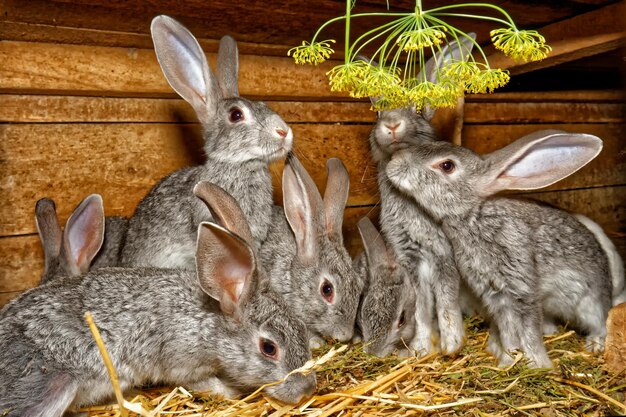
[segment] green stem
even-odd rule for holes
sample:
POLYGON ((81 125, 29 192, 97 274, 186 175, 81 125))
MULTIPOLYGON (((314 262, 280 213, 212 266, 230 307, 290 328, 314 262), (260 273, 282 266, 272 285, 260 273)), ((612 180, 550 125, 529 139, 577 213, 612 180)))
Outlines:
POLYGON ((440 11, 458 8, 471 7, 485 7, 494 9, 504 15, 508 21, 509 24, 514 28, 516 28, 515 24, 513 20, 507 12, 503 9, 495 5, 487 3, 464 3, 460 4, 448 5, 428 10, 427 13, 430 14, 437 13, 440 11))
POLYGON ((351 58, 359 54, 362 49, 371 42, 388 32, 394 29, 394 27, 398 25, 398 21, 394 20, 367 32, 359 37, 357 40, 355 40, 350 48, 349 53, 351 58), (366 40, 360 45, 358 44, 368 36, 372 36, 371 38, 366 40), (384 28, 381 32, 374 35, 372 34, 384 28), (357 44, 359 47, 355 50, 357 44))
MULTIPOLYGON (((476 40, 471 37, 466 33, 450 25, 446 25, 451 32, 457 42, 459 42, 457 35, 464 37, 472 42, 477 51, 479 51, 486 64, 487 68, 489 68, 489 66, 486 55, 480 46, 476 41, 476 40)), ((431 15, 432 16, 428 16, 428 19, 433 21, 433 22, 441 24, 445 24, 444 22, 437 18, 431 15)), ((471 52, 470 55, 471 57, 471 52)))
POLYGON ((347 64, 349 61, 349 51, 350 29, 350 17, 352 5, 352 0, 346 0, 346 10, 345 31, 345 35, 344 58, 344 62, 347 64))
MULTIPOLYGON (((481 16, 468 14, 452 13, 429 13, 429 16, 445 16, 465 18, 470 18, 483 20, 494 21, 506 25, 510 25, 510 23, 504 20, 498 18, 486 16, 481 16)), ((512 27, 515 29, 515 26, 512 27)))
MULTIPOLYGON (((361 17, 370 17, 374 16, 391 17, 404 17, 414 14, 412 13, 390 13, 374 12, 369 13, 365 13, 351 14, 350 19, 361 17)), ((339 16, 331 19, 323 23, 318 29, 315 33, 312 39, 311 43, 313 43, 317 38, 321 31, 329 25, 338 21, 346 19, 346 15, 342 15, 344 16, 339 16)))

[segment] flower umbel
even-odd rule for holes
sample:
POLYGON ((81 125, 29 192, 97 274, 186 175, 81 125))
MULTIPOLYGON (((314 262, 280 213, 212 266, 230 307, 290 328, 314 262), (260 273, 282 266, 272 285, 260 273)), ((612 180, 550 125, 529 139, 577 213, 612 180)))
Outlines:
POLYGON ((509 82, 510 78, 508 71, 504 70, 487 68, 479 72, 471 79, 466 82, 465 90, 470 93, 484 93, 491 92, 496 88, 504 86, 509 82))
POLYGON ((550 46, 545 43, 545 38, 536 31, 532 30, 520 30, 513 28, 503 28, 490 31, 492 42, 496 48, 503 51, 507 56, 524 61, 536 61, 544 59, 552 49, 550 46))
POLYGON ((396 43, 405 51, 417 51, 426 48, 442 44, 446 36, 444 31, 448 30, 442 26, 432 26, 405 32, 398 36, 396 43))
POLYGON ((360 91, 362 95, 351 95, 358 98, 367 96, 367 93, 363 91, 363 87, 362 84, 369 64, 361 60, 357 60, 333 67, 333 68, 325 74, 329 77, 329 82, 331 86, 331 91, 338 91, 343 92, 347 91, 352 93, 353 90, 360 91))
POLYGON ((310 43, 306 41, 303 41, 301 46, 291 48, 287 53, 288 56, 293 56, 294 60, 297 64, 310 64, 317 65, 327 60, 334 51, 330 46, 330 43, 335 43, 335 40, 330 39, 323 41, 310 43))

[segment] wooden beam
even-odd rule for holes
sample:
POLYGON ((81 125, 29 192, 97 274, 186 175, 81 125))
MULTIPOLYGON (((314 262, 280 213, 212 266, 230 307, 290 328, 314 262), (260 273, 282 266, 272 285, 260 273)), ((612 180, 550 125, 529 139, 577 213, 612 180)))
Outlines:
POLYGON ((513 74, 518 74, 536 70, 591 56, 619 48, 624 43, 624 16, 626 11, 624 2, 619 2, 551 24, 538 29, 553 49, 547 58, 542 61, 529 63, 515 61, 505 56, 499 51, 492 47, 486 48, 489 63, 494 68, 508 69, 513 74))
POLYGON ((512 75, 516 75, 554 66, 614 50, 624 45, 624 40, 626 37, 626 32, 619 32, 615 33, 603 34, 554 42, 550 42, 552 50, 546 59, 540 61, 530 62, 522 62, 516 61, 502 54, 492 55, 488 57, 489 64, 493 68, 508 69, 512 75))

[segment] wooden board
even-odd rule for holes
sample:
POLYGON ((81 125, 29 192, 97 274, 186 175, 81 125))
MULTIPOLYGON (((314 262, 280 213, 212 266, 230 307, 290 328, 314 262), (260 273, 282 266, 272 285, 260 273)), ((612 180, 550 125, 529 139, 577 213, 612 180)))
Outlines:
MULTIPOLYGON (((48 94, 114 96, 135 97, 150 96, 175 97, 174 93, 165 80, 152 49, 139 49, 2 41, 0 45, 0 92, 36 93, 41 92, 48 94)), ((316 66, 295 65, 292 58, 250 55, 240 55, 240 71, 239 88, 242 96, 263 97, 271 96, 276 98, 309 97, 339 98, 343 95, 330 92, 325 73, 337 63, 332 61, 316 66)), ((216 55, 212 53, 208 55, 210 64, 214 65, 216 55)))
MULTIPOLYGON (((47 196, 58 202, 60 218, 65 219, 80 200, 90 193, 97 192, 103 195, 107 215, 130 215, 139 201, 160 178, 172 171, 183 166, 202 163, 202 141, 198 124, 118 124, 114 123, 80 124, 0 124, 0 193, 11 197, 0 208, 0 235, 16 235, 34 233, 33 208, 37 199, 47 196)), ((331 157, 338 157, 345 162, 351 175, 350 207, 378 203, 375 165, 370 159, 367 138, 371 125, 293 124, 296 142, 294 150, 319 186, 325 185, 325 161, 331 157)), ((538 128, 561 128, 600 135, 605 141, 605 151, 601 156, 573 176, 551 187, 550 189, 570 189, 596 186, 625 184, 626 163, 621 155, 626 146, 622 138, 623 125, 603 124, 575 125, 467 125, 464 134, 466 145, 481 152, 488 152, 538 128)), ((280 202, 280 163, 275 167, 276 197, 280 202)))

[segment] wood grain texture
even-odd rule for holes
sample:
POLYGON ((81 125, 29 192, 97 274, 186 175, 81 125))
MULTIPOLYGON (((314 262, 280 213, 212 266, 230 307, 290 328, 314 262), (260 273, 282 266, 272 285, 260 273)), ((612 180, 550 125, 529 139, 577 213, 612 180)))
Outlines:
MULTIPOLYGON (((36 93, 41 92, 48 94, 114 96, 134 97, 149 96, 176 97, 163 76, 152 49, 119 48, 4 41, 0 43, 0 92, 36 93)), ((242 96, 286 98, 299 97, 336 99, 343 96, 330 91, 325 73, 337 62, 330 61, 315 67, 295 65, 291 58, 250 55, 240 55, 240 67, 239 88, 242 96)), ((211 52, 208 57, 210 63, 214 66, 215 54, 211 52)))
MULTIPOLYGON (((180 99, 91 97, 48 95, 7 95, 0 95, 0 121, 16 123, 67 123, 88 122, 163 123, 198 122, 190 105, 180 99)), ((578 96, 563 92, 558 95, 540 96, 541 102, 530 101, 538 97, 523 96, 519 93, 487 95, 483 97, 470 96, 464 107, 464 124, 564 123, 621 123, 624 119, 624 104, 617 101, 622 98, 614 92, 591 92, 578 96), (606 102, 613 99, 617 102, 606 102)), ((338 102, 266 101, 268 105, 289 123, 374 123, 376 119, 375 112, 371 111, 369 102, 364 101, 338 102)), ((443 127, 455 118, 455 109, 441 109, 436 113, 435 123, 443 127)))
MULTIPOLYGON (((93 191, 102 194, 107 215, 130 215, 139 201, 159 179, 178 168, 202 162, 202 139, 198 124, 135 123, 55 124, 0 124, 0 194, 8 197, 0 209, 0 236, 34 233, 33 208, 36 200, 45 196, 68 205, 58 213, 63 221, 78 202, 93 191)), ((370 160, 367 138, 371 128, 370 124, 294 124, 295 145, 294 150, 322 190, 326 181, 325 162, 329 157, 338 157, 347 165, 351 178, 350 207, 378 203, 375 164, 370 160)), ((549 190, 625 184, 626 161, 623 156, 626 151, 626 144, 623 140, 623 125, 612 124, 542 125, 466 125, 464 131, 464 144, 480 153, 490 152, 536 129, 561 128, 565 130, 595 134, 604 139, 606 147, 599 157, 574 175, 552 186, 549 190)), ((281 163, 273 167, 277 202, 281 200, 280 189, 281 163)))

